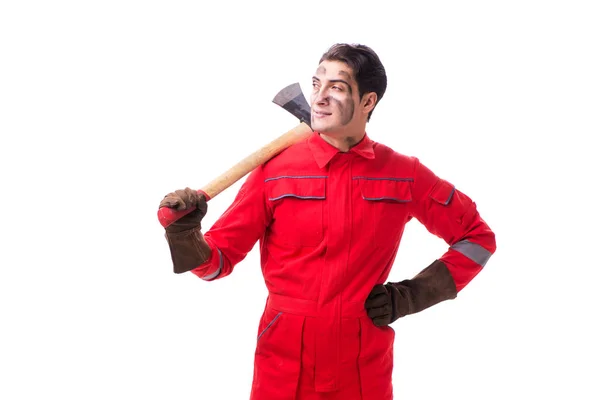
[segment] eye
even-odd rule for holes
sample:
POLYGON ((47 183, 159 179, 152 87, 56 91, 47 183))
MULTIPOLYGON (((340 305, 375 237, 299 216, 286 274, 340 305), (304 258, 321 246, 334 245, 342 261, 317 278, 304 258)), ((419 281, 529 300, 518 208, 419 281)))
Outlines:
POLYGON ((339 86, 333 86, 332 88, 337 91, 341 91, 343 89, 339 86))

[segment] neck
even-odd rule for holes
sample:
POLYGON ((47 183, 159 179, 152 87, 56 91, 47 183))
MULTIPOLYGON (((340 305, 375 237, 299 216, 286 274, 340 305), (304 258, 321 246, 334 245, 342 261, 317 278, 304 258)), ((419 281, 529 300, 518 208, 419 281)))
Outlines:
POLYGON ((320 133, 321 138, 326 142, 333 146, 342 152, 347 152, 353 147, 361 141, 365 135, 364 131, 363 133, 355 135, 334 135, 326 133, 320 133))

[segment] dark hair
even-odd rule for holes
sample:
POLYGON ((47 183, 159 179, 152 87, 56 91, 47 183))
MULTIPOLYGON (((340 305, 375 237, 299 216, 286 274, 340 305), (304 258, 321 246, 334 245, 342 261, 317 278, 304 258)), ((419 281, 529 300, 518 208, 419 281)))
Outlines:
MULTIPOLYGON (((337 43, 330 47, 321 57, 319 64, 323 61, 340 61, 345 63, 353 69, 354 77, 357 82, 360 99, 366 93, 375 92, 377 96, 376 104, 381 100, 385 92, 387 85, 387 77, 384 67, 376 53, 369 46, 358 44, 337 43)), ((369 121, 374 109, 368 114, 369 121)))

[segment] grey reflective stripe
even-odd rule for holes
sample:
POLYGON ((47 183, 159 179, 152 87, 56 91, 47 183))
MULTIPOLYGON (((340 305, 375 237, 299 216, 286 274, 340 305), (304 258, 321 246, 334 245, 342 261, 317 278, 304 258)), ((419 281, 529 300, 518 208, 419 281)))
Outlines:
POLYGON ((207 276, 202 277, 201 279, 206 280, 211 280, 219 276, 222 270, 223 264, 223 257, 221 252, 217 247, 217 249, 219 256, 219 266, 217 270, 213 273, 207 276))
POLYGON ((279 176, 265 179, 264 182, 281 179, 323 179, 328 177, 326 176, 293 176, 285 175, 283 176, 279 176))
POLYGON ((369 197, 365 197, 363 194, 363 199, 366 200, 371 201, 388 200, 392 200, 397 202, 400 203, 410 202, 412 200, 404 200, 394 197, 379 197, 375 198, 369 197))
POLYGON ((273 198, 269 198, 270 201, 274 201, 287 197, 292 197, 300 199, 324 199, 327 197, 323 196, 301 196, 294 194, 283 194, 283 195, 273 198))
POLYGON ((453 193, 454 195, 456 189, 455 188, 454 186, 448 198, 444 204, 444 205, 448 205, 453 196, 453 193))
POLYGON ((476 263, 483 267, 487 262, 491 256, 490 252, 481 246, 475 243, 473 243, 467 240, 463 240, 456 243, 449 248, 459 252, 476 263))
POLYGON ((405 181, 412 182, 415 180, 412 178, 405 178, 385 177, 371 177, 361 176, 357 176, 352 178, 354 180, 360 179, 367 180, 381 180, 400 181, 405 181))
POLYGON ((257 339, 257 342, 260 338, 271 326, 280 316, 282 313, 283 312, 279 312, 269 324, 264 329, 260 334, 257 339))

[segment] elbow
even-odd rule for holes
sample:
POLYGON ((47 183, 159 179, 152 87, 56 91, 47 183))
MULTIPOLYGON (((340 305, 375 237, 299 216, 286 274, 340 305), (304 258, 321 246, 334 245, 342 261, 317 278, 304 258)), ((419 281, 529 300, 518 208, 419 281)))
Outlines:
POLYGON ((494 232, 490 229, 488 235, 487 241, 486 241, 488 245, 488 251, 492 254, 494 254, 495 253, 497 248, 496 241, 496 236, 494 232))

